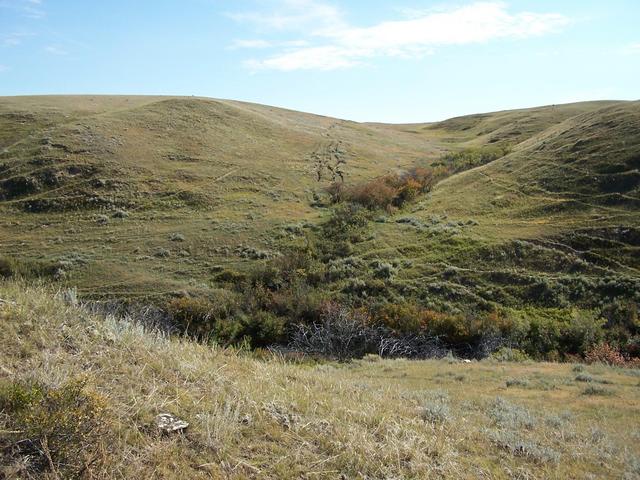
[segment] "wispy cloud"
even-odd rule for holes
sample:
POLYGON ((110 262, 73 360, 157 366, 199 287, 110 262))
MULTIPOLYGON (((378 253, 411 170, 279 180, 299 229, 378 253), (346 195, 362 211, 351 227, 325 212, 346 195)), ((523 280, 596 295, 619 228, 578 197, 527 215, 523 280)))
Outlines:
POLYGON ((255 49, 278 48, 305 47, 310 45, 306 40, 274 41, 269 41, 262 39, 242 39, 236 40, 230 45, 230 49, 255 49))
POLYGON ((624 48, 624 52, 628 54, 640 54, 640 42, 636 42, 638 43, 633 43, 628 45, 624 48))
POLYGON ((12 47, 16 46, 21 45, 26 38, 34 36, 34 33, 20 32, 13 32, 5 35, 0 35, 0 45, 7 47, 12 47))
POLYGON ((60 56, 64 56, 68 55, 68 51, 56 45, 49 45, 44 48, 45 52, 46 52, 52 55, 60 56))
POLYGON ((284 45, 275 53, 264 58, 247 60, 245 64, 252 69, 273 69, 285 71, 302 70, 327 70, 350 67, 364 63, 369 59, 384 56, 388 57, 419 58, 434 52, 436 47, 482 43, 498 39, 516 39, 543 35, 557 30, 567 25, 571 20, 558 13, 511 12, 503 2, 478 2, 448 10, 404 11, 404 18, 400 20, 386 21, 367 27, 359 27, 348 24, 340 10, 328 4, 313 0, 284 0, 281 5, 282 10, 276 13, 264 14, 258 12, 233 14, 232 17, 239 21, 252 23, 263 30, 275 29, 296 32, 305 31, 309 45, 297 47, 284 45))
POLYGON ((11 68, 6 65, 0 64, 0 73, 3 73, 9 71, 10 69, 11 68))
POLYGON ((28 18, 38 19, 47 15, 43 7, 43 0, 0 0, 0 8, 13 10, 28 18))
POLYGON ((277 6, 267 13, 261 12, 235 12, 226 14, 231 18, 240 22, 250 23, 262 30, 274 29, 279 30, 293 30, 306 31, 310 26, 319 27, 343 25, 343 13, 337 7, 314 0, 280 0, 277 6))

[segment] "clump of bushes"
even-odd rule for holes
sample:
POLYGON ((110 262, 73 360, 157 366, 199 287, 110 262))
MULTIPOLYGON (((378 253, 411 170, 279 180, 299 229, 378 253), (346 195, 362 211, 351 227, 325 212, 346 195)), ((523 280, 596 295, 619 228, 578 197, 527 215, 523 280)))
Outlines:
POLYGON ((498 427, 513 430, 519 430, 523 428, 529 430, 533 429, 537 423, 536 418, 526 409, 510 402, 500 397, 496 397, 490 406, 489 412, 489 416, 495 423, 498 427))
POLYGON ((107 436, 111 427, 104 397, 88 388, 83 380, 70 381, 58 387, 49 387, 37 382, 3 380, 0 384, 0 411, 3 412, 0 437, 0 447, 8 457, 7 459, 27 470, 19 473, 40 478, 46 472, 53 474, 55 478, 80 478, 87 467, 91 464, 95 472, 102 458, 101 450, 107 441, 107 436))
POLYGON ((603 343, 595 344, 589 348, 585 355, 585 359, 587 363, 602 363, 613 366, 636 366, 639 364, 638 359, 632 360, 625 358, 618 348, 616 348, 605 342, 603 343))
POLYGON ((262 347, 284 342, 285 320, 272 312, 261 309, 268 301, 268 295, 262 288, 254 291, 251 299, 243 298, 240 293, 225 289, 216 289, 206 297, 183 297, 172 299, 167 303, 165 308, 177 328, 185 334, 193 337, 202 341, 213 341, 227 345, 232 345, 244 344, 254 348, 262 347))
POLYGON ((333 203, 350 202, 360 205, 370 210, 387 209, 394 207, 400 207, 406 203, 413 200, 419 195, 430 191, 437 180, 443 176, 445 170, 440 168, 428 169, 416 167, 402 174, 388 174, 364 183, 348 186, 341 182, 335 182, 326 189, 333 203))
POLYGON ((174 232, 170 234, 169 234, 168 238, 170 241, 177 242, 184 242, 186 238, 185 237, 184 235, 178 232, 174 232))
POLYGON ((425 402, 420 411, 421 418, 426 422, 435 425, 442 424, 450 421, 452 417, 449 405, 445 397, 441 397, 436 399, 425 402))
POLYGON ((510 145, 502 145, 500 146, 486 147, 470 149, 466 149, 458 152, 449 152, 441 156, 440 160, 431 165, 448 169, 451 173, 455 173, 466 170, 489 163, 502 157, 510 153, 511 149, 510 145))
POLYGON ((507 388, 514 387, 528 387, 529 383, 528 379, 524 378, 510 378, 512 379, 507 379, 505 383, 507 388))
POLYGON ((519 349, 507 347, 506 346, 500 348, 496 351, 491 354, 491 358, 497 361, 506 362, 524 362, 530 360, 530 357, 526 353, 519 349))
POLYGON ((365 309, 351 309, 334 302, 327 302, 322 305, 320 319, 310 324, 297 324, 288 347, 304 353, 331 357, 341 361, 357 358, 361 358, 367 354, 376 354, 382 357, 439 358, 445 356, 447 351, 438 339, 427 335, 413 334, 399 334, 373 321, 365 309))
POLYGON ((517 432, 505 431, 500 430, 498 431, 488 431, 488 438, 497 446, 507 451, 516 456, 528 458, 539 463, 558 463, 561 458, 561 454, 555 450, 549 447, 543 446, 531 440, 525 438, 517 432))
POLYGON ((583 395, 594 396, 609 396, 615 394, 612 390, 596 385, 588 385, 582 392, 583 395))
POLYGON ((180 330, 192 336, 199 338, 204 338, 211 334, 214 326, 212 311, 213 307, 212 303, 203 298, 180 297, 169 301, 166 306, 167 311, 180 330))

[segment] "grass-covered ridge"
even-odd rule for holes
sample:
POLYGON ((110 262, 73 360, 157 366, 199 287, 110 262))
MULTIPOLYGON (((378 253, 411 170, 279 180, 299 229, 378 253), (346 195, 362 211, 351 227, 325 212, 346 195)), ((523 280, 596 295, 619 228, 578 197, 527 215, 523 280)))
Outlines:
POLYGON ((0 285, 0 319, 4 329, 0 342, 0 446, 3 474, 20 478, 177 478, 337 478, 424 478, 425 474, 434 478, 509 478, 515 470, 530 478, 635 478, 639 472, 638 371, 597 365, 573 367, 569 364, 436 361, 381 360, 375 356, 348 364, 296 364, 272 357, 260 359, 251 354, 209 346, 148 331, 131 319, 102 318, 65 303, 49 289, 4 280, 0 285), (152 427, 155 415, 168 412, 190 423, 186 433, 163 436, 152 427))

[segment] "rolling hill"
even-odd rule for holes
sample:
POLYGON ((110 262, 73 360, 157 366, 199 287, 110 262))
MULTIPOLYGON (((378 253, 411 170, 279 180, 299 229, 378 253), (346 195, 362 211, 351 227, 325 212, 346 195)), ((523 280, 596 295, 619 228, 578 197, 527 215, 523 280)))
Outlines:
MULTIPOLYGON (((428 197, 372 226, 372 239, 356 246, 357 253, 370 258, 405 251, 428 270, 458 253, 455 247, 443 255, 442 234, 453 233, 457 243, 472 242, 475 250, 525 239, 549 246, 554 238, 589 230, 583 236, 596 237, 601 256, 615 250, 607 267, 637 277, 638 132, 640 105, 636 102, 592 102, 474 115, 431 124, 413 125, 362 124, 243 102, 187 97, 50 96, 0 98, 0 207, 2 214, 0 245, 4 256, 59 265, 58 276, 61 282, 78 286, 83 294, 97 296, 146 296, 184 289, 209 289, 213 272, 229 268, 238 269, 278 252, 281 238, 297 227, 309 228, 326 219, 329 209, 319 200, 332 180, 353 184, 416 166, 429 166, 448 152, 507 145, 510 153, 487 164, 454 174, 440 183, 428 197), (446 217, 443 230, 434 237, 422 225, 446 217), (445 227, 460 221, 478 224, 468 228, 445 227), (395 222, 407 216, 415 217, 415 225, 395 222)), ((421 268, 413 267, 406 272, 407 278, 422 278, 421 268)), ((551 247, 562 255, 565 247, 551 247)))

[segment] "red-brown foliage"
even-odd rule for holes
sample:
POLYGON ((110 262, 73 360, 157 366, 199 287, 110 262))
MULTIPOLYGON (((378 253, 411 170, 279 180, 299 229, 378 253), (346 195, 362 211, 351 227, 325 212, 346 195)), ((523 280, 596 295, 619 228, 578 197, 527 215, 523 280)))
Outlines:
POLYGON ((388 174, 358 185, 350 186, 337 182, 330 185, 327 189, 334 203, 345 201, 351 201, 372 210, 380 208, 387 209, 400 206, 414 199, 420 194, 428 192, 438 179, 448 174, 448 170, 443 168, 429 169, 415 167, 407 172, 400 174, 388 174))

